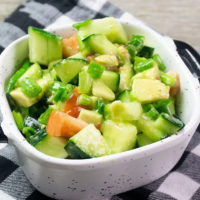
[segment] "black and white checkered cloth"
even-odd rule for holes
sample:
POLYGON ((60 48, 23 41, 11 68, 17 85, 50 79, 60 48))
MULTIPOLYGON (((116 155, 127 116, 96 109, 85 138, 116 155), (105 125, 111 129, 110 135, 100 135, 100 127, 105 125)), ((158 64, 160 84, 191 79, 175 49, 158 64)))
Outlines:
MULTIPOLYGON (((13 14, 0 24, 0 52, 16 39, 26 34, 28 25, 30 25, 42 28, 75 21, 81 21, 90 18, 99 18, 107 16, 113 16, 117 18, 122 18, 128 20, 134 20, 134 17, 109 2, 105 0, 29 0, 18 8, 13 14)), ((111 200, 131 200, 135 199, 164 200, 168 199, 187 200, 200 200, 200 126, 199 128, 199 132, 197 131, 181 159, 171 172, 158 180, 146 186, 112 197, 111 200)), ((1 129, 0 130, 0 200, 40 200, 51 199, 36 191, 26 178, 21 168, 19 167, 14 148, 6 143, 6 139, 1 129)))

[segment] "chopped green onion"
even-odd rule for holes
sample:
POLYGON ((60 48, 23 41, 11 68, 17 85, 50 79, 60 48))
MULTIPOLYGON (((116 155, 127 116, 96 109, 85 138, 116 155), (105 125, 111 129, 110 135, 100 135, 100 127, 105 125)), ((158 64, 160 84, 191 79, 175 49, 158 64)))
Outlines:
POLYGON ((103 114, 104 110, 105 104, 102 99, 98 99, 95 106, 95 109, 98 113, 103 114))
POLYGON ((165 71, 166 67, 163 62, 160 56, 158 55, 160 54, 154 54, 153 56, 153 60, 158 64, 158 68, 162 71, 165 71))
POLYGON ((167 74, 162 72, 160 76, 161 81, 166 85, 172 87, 176 84, 176 78, 171 76, 167 74))
POLYGON ((151 58, 153 56, 154 48, 147 46, 143 46, 143 47, 139 53, 138 56, 147 58, 151 58))
POLYGON ((53 101, 58 102, 60 99, 63 93, 66 89, 66 88, 62 86, 58 88, 53 97, 53 101))
POLYGON ((75 86, 71 84, 67 84, 65 88, 65 90, 62 94, 61 98, 60 99, 61 102, 63 102, 69 99, 72 93, 74 88, 75 88, 75 86))
POLYGON ((30 138, 31 136, 36 134, 36 130, 34 128, 30 127, 24 127, 22 131, 22 132, 26 137, 27 141, 30 142, 30 138))
POLYGON ((46 129, 42 129, 38 131, 37 130, 36 134, 35 134, 31 136, 30 137, 30 141, 29 139, 30 144, 34 146, 44 138, 48 135, 45 130, 46 129))
POLYGON ((21 113, 14 111, 12 111, 13 117, 19 130, 22 131, 24 127, 24 121, 22 116, 21 113))
POLYGON ((134 67, 137 72, 141 72, 151 68, 153 67, 153 59, 150 58, 150 59, 141 58, 136 56, 135 58, 134 67))
POLYGON ((29 97, 35 97, 39 95, 42 91, 42 89, 37 83, 37 82, 32 79, 27 77, 28 78, 24 78, 20 83, 20 87, 21 87, 23 92, 29 97))
POLYGON ((38 120, 39 123, 46 125, 49 117, 53 109, 54 108, 49 107, 45 112, 41 114, 38 120))
POLYGON ((96 79, 100 78, 105 68, 104 66, 100 65, 97 63, 93 61, 90 62, 90 63, 87 71, 90 76, 95 79, 96 79))
POLYGON ((92 100, 91 97, 85 94, 81 94, 78 98, 78 102, 77 100, 78 105, 87 106, 91 105, 92 104, 92 100))
POLYGON ((26 59, 24 63, 20 69, 10 78, 6 91, 6 94, 10 93, 10 92, 14 87, 14 86, 17 81, 27 70, 30 66, 30 63, 28 59, 26 59))

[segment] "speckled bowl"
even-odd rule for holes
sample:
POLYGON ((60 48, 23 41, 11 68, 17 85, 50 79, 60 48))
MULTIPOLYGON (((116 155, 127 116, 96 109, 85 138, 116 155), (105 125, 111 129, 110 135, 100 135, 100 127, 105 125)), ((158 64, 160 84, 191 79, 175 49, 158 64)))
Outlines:
MULTIPOLYGON (((197 127, 200 120, 200 94, 199 83, 192 75, 178 55, 173 44, 172 40, 165 38, 141 23, 130 23, 122 22, 129 36, 133 33, 145 35, 146 40, 146 44, 153 46, 163 59, 168 69, 174 69, 180 73, 181 89, 180 100, 178 106, 179 114, 186 125, 180 132, 166 139, 144 147, 104 157, 84 160, 75 160, 59 159, 51 157, 39 152, 26 141, 17 128, 13 119, 10 108, 7 101, 4 90, 7 80, 15 70, 15 66, 19 66, 28 55, 28 35, 17 40, 7 47, 0 57, 0 108, 3 117, 2 126, 4 132, 8 139, 10 144, 14 145, 18 156, 19 162, 26 176, 37 190, 48 196, 59 199, 78 200, 94 200, 98 200, 145 185, 159 178, 164 175, 173 168, 180 158, 197 127)), ((64 37, 71 35, 73 31, 71 24, 64 27, 55 28, 51 30, 64 37)))

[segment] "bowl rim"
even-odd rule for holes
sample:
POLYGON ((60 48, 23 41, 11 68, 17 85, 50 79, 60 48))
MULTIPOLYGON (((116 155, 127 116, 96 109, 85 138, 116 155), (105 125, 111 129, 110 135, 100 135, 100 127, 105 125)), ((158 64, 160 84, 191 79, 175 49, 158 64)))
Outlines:
MULTIPOLYGON (((28 143, 21 133, 18 129, 13 119, 9 118, 7 114, 5 109, 9 109, 8 102, 5 95, 4 89, 2 86, 0 89, 0 94, 3 93, 0 97, 1 100, 0 103, 1 110, 3 114, 2 128, 10 143, 17 147, 21 146, 20 147, 27 156, 36 161, 44 164, 51 164, 52 167, 64 167, 69 166, 73 167, 93 165, 104 164, 126 159, 131 157, 134 160, 145 155, 149 152, 152 154, 160 150, 161 149, 165 149, 169 147, 171 143, 177 142, 185 138, 186 133, 194 129, 196 129, 200 120, 200 112, 197 111, 200 110, 200 105, 196 104, 198 108, 194 112, 191 118, 184 128, 175 134, 165 139, 140 148, 133 149, 128 151, 91 159, 72 159, 74 160, 67 159, 63 159, 52 157, 40 152, 28 143), (10 129, 17 134, 10 133, 10 129)), ((191 73, 181 59, 178 54, 172 46, 168 45, 166 40, 163 39, 165 38, 144 24, 139 24, 140 28, 145 29, 153 35, 159 39, 159 40, 169 51, 173 51, 174 56, 177 60, 183 67, 185 71, 184 73, 188 73, 188 76, 190 76, 190 80, 194 82, 194 86, 193 90, 196 103, 200 96, 200 89, 198 81, 193 77, 191 73)), ((3 57, 10 49, 12 47, 19 43, 28 38, 28 34, 11 43, 2 53, 0 56, 0 63, 3 62, 3 57)), ((52 31, 54 30, 57 31, 60 29, 72 28, 70 24, 64 26, 60 26, 57 28, 48 29, 52 31)), ((136 26, 136 24, 126 21, 118 20, 123 24, 127 24, 131 26, 136 26)), ((4 86, 4 83, 0 82, 0 85, 4 86)))

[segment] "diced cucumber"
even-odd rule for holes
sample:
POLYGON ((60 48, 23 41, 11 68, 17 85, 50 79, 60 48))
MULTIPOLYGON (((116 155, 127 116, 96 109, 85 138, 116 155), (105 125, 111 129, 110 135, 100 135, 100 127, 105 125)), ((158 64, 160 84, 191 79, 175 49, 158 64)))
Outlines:
POLYGON ((144 114, 148 117, 153 120, 155 120, 159 117, 159 113, 155 108, 153 105, 154 104, 143 104, 143 108, 144 114))
POLYGON ((116 72, 105 70, 107 71, 104 71, 100 79, 103 83, 109 87, 113 92, 116 92, 118 90, 120 79, 120 75, 116 72))
POLYGON ((112 55, 117 55, 118 53, 117 47, 108 40, 105 35, 99 34, 92 34, 83 40, 83 43, 87 46, 88 46, 90 50, 90 54, 93 53, 105 54, 112 55))
POLYGON ((174 99, 173 99, 169 98, 171 99, 161 100, 154 103, 155 108, 161 113, 163 112, 168 114, 170 115, 174 115, 175 113, 175 106, 174 99))
POLYGON ((131 63, 126 63, 124 66, 119 68, 120 77, 119 90, 121 92, 125 90, 130 90, 131 88, 131 80, 134 74, 133 69, 131 63))
POLYGON ((97 125, 101 124, 102 120, 102 115, 98 113, 95 111, 83 109, 80 111, 79 117, 78 118, 88 123, 88 124, 93 123, 91 124, 97 125))
POLYGON ((110 112, 110 116, 113 121, 126 122, 132 122, 139 119, 142 113, 142 107, 140 103, 135 101, 131 102, 123 103, 120 101, 114 101, 114 102, 110 104, 109 110, 106 112, 110 112))
POLYGON ((137 134, 137 138, 136 142, 138 147, 146 146, 147 145, 152 143, 154 142, 150 139, 144 134, 137 134))
POLYGON ((184 126, 184 123, 179 119, 166 113, 161 113, 161 114, 158 119, 154 121, 152 120, 151 120, 144 115, 138 120, 137 125, 140 131, 141 131, 150 139, 155 142, 156 141, 158 141, 166 137, 176 133, 179 130, 184 126))
POLYGON ((80 36, 81 40, 85 39, 88 36, 92 34, 103 34, 112 42, 122 43, 126 43, 127 41, 127 36, 125 31, 123 27, 117 20, 112 17, 106 17, 106 18, 95 20, 93 20, 88 23, 83 24, 77 28, 78 30, 78 35, 80 36))
POLYGON ((117 153, 122 152, 133 149, 135 147, 136 141, 137 130, 135 126, 131 124, 127 123, 117 123, 117 124, 109 120, 108 120, 104 122, 101 129, 104 137, 107 143, 111 150, 111 153, 117 153))
POLYGON ((147 46, 143 46, 143 47, 139 53, 138 52, 138 56, 147 58, 151 58, 153 56, 154 48, 147 46))
POLYGON ((73 58, 67 58, 69 59, 65 59, 60 62, 55 64, 54 67, 59 77, 62 81, 62 82, 66 84, 67 83, 73 79, 81 70, 83 66, 87 63, 85 59, 73 58))
POLYGON ((92 94, 97 97, 99 97, 109 101, 111 101, 115 99, 115 95, 111 89, 102 82, 99 80, 95 80, 97 81, 94 81, 92 90, 92 94))
POLYGON ((89 75, 87 71, 81 71, 79 74, 79 83, 78 88, 79 86, 79 92, 81 93, 90 94, 91 90, 92 90, 92 86, 93 80, 91 76, 89 75))
POLYGON ((62 58, 62 38, 56 35, 34 27, 29 26, 31 27, 28 28, 29 38, 29 53, 30 61, 33 62, 37 62, 44 65, 48 65, 51 62, 62 58))
POLYGON ((143 103, 146 103, 160 100, 169 98, 169 87, 162 83, 158 80, 142 79, 134 79, 131 93, 135 99, 136 98, 139 101, 143 103))
POLYGON ((36 144, 35 147, 37 150, 45 154, 58 158, 67 158, 68 155, 64 148, 65 147, 67 143, 67 139, 63 137, 57 137, 48 135, 45 137, 36 144))
POLYGON ((133 97, 131 95, 131 90, 125 90, 123 91, 119 94, 119 95, 117 99, 121 101, 122 102, 129 102, 133 101, 133 97))
MULTIPOLYGON (((158 141, 166 137, 167 137, 167 133, 166 133, 157 126, 160 124, 160 117, 156 120, 155 121, 150 119, 143 114, 137 122, 137 126, 138 130, 144 132, 142 133, 148 137, 148 138, 154 142, 158 141)), ((162 122, 161 123, 162 125, 162 122)))
POLYGON ((77 159, 82 159, 95 157, 99 157, 107 155, 110 153, 110 150, 104 138, 101 134, 100 131, 95 128, 93 124, 91 124, 89 125, 83 129, 78 133, 69 139, 69 141, 65 147, 65 149, 67 152, 70 158, 77 159))
POLYGON ((31 65, 25 73, 20 77, 16 83, 16 87, 18 87, 21 81, 25 78, 30 78, 34 80, 37 80, 42 78, 42 74, 43 74, 42 70, 39 64, 38 63, 34 63, 36 64, 31 65))

